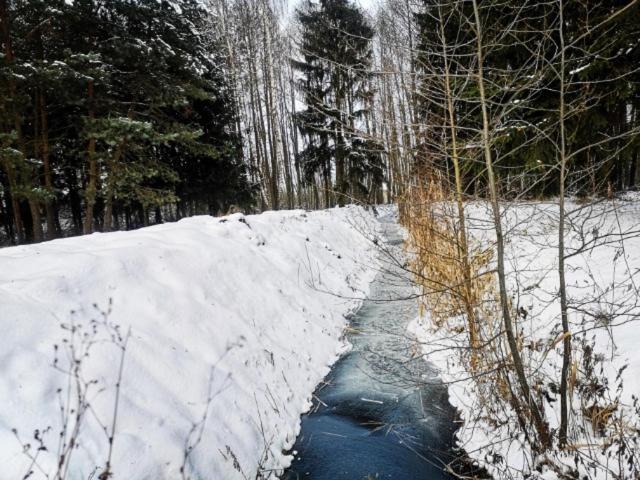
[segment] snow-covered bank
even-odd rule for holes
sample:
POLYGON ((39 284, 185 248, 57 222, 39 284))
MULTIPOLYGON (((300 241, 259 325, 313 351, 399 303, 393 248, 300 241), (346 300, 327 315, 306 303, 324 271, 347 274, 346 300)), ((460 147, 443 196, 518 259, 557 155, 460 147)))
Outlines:
POLYGON ((186 477, 208 479, 255 478, 259 462, 266 474, 289 464, 283 451, 292 446, 299 428, 299 415, 310 406, 308 397, 344 348, 339 338, 346 321, 343 316, 357 307, 375 273, 376 259, 372 243, 359 231, 375 229, 376 221, 364 210, 353 207, 312 213, 297 211, 248 216, 234 215, 224 218, 198 217, 135 231, 94 235, 0 250, 0 397, 0 480, 21 478, 32 468, 36 479, 55 474, 62 428, 60 402, 73 428, 77 385, 52 365, 57 352, 59 369, 66 370, 71 344, 81 359, 81 377, 87 384, 89 408, 84 412, 68 478, 98 478, 107 461, 121 351, 111 338, 118 324, 123 337, 129 327, 132 331, 126 349, 111 464, 114 479, 179 479, 181 466, 186 463, 186 477), (47 449, 39 451, 33 430, 46 431, 42 436, 47 449), (12 430, 32 448, 26 453, 12 430), (37 454, 35 465, 27 457, 37 454))
MULTIPOLYGON (((473 379, 457 355, 466 338, 465 319, 451 318, 452 329, 434 329, 427 316, 415 320, 410 329, 418 336, 429 359, 441 368, 443 380, 450 382, 450 401, 460 412, 465 423, 458 432, 459 444, 470 456, 488 469, 495 478, 560 478, 558 471, 584 478, 633 478, 638 467, 637 430, 640 420, 636 398, 640 395, 640 243, 640 203, 634 198, 629 201, 604 202, 593 205, 569 202, 570 212, 566 236, 568 263, 566 276, 570 308, 569 317, 573 348, 570 385, 572 410, 568 448, 565 452, 555 449, 544 459, 534 458, 520 431, 513 411, 486 404, 492 397, 473 379), (617 422, 608 423, 610 413, 617 422), (603 414, 595 415, 602 408, 603 414)), ((559 427, 559 398, 557 394, 562 356, 557 264, 558 206, 551 203, 505 203, 503 221, 507 234, 506 255, 510 296, 523 356, 538 401, 543 405, 552 432, 559 427)), ((472 235, 483 247, 492 247, 494 240, 488 205, 477 203, 466 206, 472 235)), ((486 339, 500 330, 500 314, 496 312, 495 318, 481 318, 486 339)), ((492 351, 493 358, 502 355, 492 351)))

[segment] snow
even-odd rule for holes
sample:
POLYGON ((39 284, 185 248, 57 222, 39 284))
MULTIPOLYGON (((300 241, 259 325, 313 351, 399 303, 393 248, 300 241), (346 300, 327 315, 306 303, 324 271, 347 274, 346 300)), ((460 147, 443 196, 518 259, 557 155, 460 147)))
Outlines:
MULTIPOLYGON (((640 308, 637 284, 640 279, 640 239, 638 225, 640 206, 637 196, 632 195, 615 201, 608 201, 593 205, 583 205, 570 200, 567 205, 572 227, 566 238, 569 254, 585 242, 592 247, 568 259, 567 276, 569 303, 580 308, 570 312, 570 326, 574 336, 574 358, 578 364, 578 382, 582 376, 581 365, 582 353, 575 346, 584 331, 588 341, 593 336, 597 352, 604 356, 603 372, 614 394, 618 383, 616 377, 623 366, 628 365, 621 376, 624 385, 619 397, 620 407, 631 424, 639 421, 632 407, 632 395, 640 395, 640 308), (602 324, 600 313, 606 314, 609 321, 602 324), (620 232, 626 237, 623 243, 618 240, 620 232)), ((504 229, 507 233, 506 254, 510 294, 515 310, 522 306, 527 312, 526 318, 518 318, 518 327, 524 339, 539 339, 543 345, 551 346, 548 354, 532 349, 522 351, 530 372, 536 370, 545 381, 558 382, 561 362, 560 317, 557 264, 558 212, 557 202, 533 202, 505 204, 503 214, 504 229)), ((449 383, 450 400, 466 422, 458 432, 458 442, 472 458, 487 468, 495 478, 522 478, 527 473, 533 478, 557 479, 556 473, 543 468, 537 473, 532 465, 530 453, 512 433, 514 419, 511 411, 491 423, 477 417, 484 407, 477 387, 451 351, 458 340, 448 332, 434 330, 427 314, 410 324, 410 330, 421 343, 426 357, 439 367, 444 381, 449 383), (492 462, 499 454, 504 460, 492 462)), ((494 243, 487 203, 475 203, 466 206, 472 236, 486 247, 494 243)), ((605 443, 589 426, 584 428, 590 436, 586 437, 576 429, 570 431, 570 441, 578 449, 605 443)), ((559 401, 545 403, 546 416, 552 429, 559 426, 559 401)), ((579 465, 580 478, 613 478, 605 469, 592 469, 579 465)), ((563 454, 556 451, 554 461, 565 469, 577 467, 572 461, 579 456, 573 452, 563 454)), ((600 448, 591 448, 590 453, 614 471, 619 466, 604 456, 600 448)), ((580 398, 575 393, 572 400, 577 417, 581 416, 580 398)))
POLYGON ((63 408, 77 408, 73 395, 77 388, 61 370, 68 369, 68 353, 72 343, 77 350, 88 347, 89 355, 81 358, 82 378, 98 381, 87 386, 89 407, 82 419, 68 479, 97 478, 107 462, 108 438, 113 419, 123 341, 131 329, 124 357, 111 466, 114 479, 181 479, 181 466, 186 465, 185 478, 235 479, 255 478, 259 462, 267 478, 272 470, 288 466, 291 457, 284 452, 292 446, 299 430, 300 414, 310 407, 310 394, 346 347, 341 337, 346 315, 358 307, 374 276, 377 263, 374 247, 363 232, 376 228, 377 222, 361 208, 350 207, 311 213, 293 211, 247 216, 236 214, 223 218, 197 217, 135 231, 98 234, 0 250, 0 361, 3 369, 0 378, 0 466, 0 480, 22 478, 30 468, 29 454, 38 455, 33 478, 53 477, 56 470, 58 440, 62 427, 60 401, 63 408), (42 433, 47 450, 36 451, 35 429, 42 433), (32 444, 25 455, 21 442, 32 444), (57 355, 59 371, 52 366, 57 355))
POLYGON ((587 63, 570 71, 569 73, 570 75, 574 75, 590 67, 591 63, 587 63))

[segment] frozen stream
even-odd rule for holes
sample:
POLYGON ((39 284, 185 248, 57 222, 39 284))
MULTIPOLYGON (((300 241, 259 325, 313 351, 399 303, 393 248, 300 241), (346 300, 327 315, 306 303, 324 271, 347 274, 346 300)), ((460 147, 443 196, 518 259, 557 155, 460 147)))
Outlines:
MULTIPOLYGON (((442 464, 451 461, 453 438, 455 430, 455 412, 448 402, 447 388, 439 383, 433 369, 421 359, 413 356, 417 351, 406 334, 406 326, 417 314, 417 301, 411 298, 413 292, 409 275, 385 261, 385 266, 372 285, 370 298, 352 318, 348 338, 354 348, 339 360, 315 393, 314 407, 302 420, 302 429, 294 447, 294 461, 283 477, 288 480, 305 479, 322 480, 359 479, 435 480, 453 478, 442 471, 442 464)), ((395 223, 387 222, 386 227, 390 249, 401 242, 395 223)))

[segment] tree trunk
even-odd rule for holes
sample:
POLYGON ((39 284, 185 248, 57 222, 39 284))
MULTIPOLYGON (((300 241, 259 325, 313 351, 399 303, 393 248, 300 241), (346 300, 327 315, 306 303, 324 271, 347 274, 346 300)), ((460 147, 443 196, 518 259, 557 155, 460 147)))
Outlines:
POLYGON ((7 196, 8 191, 8 187, 0 178, 0 217, 6 236, 13 245, 14 241, 14 235, 13 220, 11 209, 11 203, 7 196))
POLYGON ((482 36, 482 27, 477 0, 472 0, 476 28, 477 50, 477 78, 482 116, 482 143, 488 179, 488 184, 493 215, 493 222, 496 235, 497 255, 497 271, 499 283, 499 294, 504 326, 511 355, 519 384, 526 402, 528 403, 538 435, 542 450, 548 449, 551 443, 547 426, 537 403, 531 392, 520 353, 518 348, 511 316, 508 293, 506 285, 504 239, 502 228, 500 206, 497 191, 489 136, 489 120, 486 95, 485 94, 483 72, 484 66, 482 36))
POLYGON ((9 186, 9 192, 11 207, 15 229, 16 238, 15 240, 17 244, 23 243, 25 239, 24 227, 20 209, 20 203, 16 193, 17 189, 16 175, 13 166, 6 166, 6 170, 9 186))
MULTIPOLYGON (((28 200, 32 222, 33 242, 39 242, 43 240, 43 234, 41 216, 40 206, 32 187, 28 196, 28 200)), ((35 106, 33 128, 34 126, 33 158, 38 158, 40 151, 39 144, 40 132, 39 117, 38 113, 39 107, 39 97, 36 92, 35 101, 35 106)), ((25 146, 23 148, 26 152, 26 143, 23 138, 20 143, 25 146)))
POLYGON ((41 242, 43 238, 42 220, 39 202, 34 198, 29 198, 28 201, 31 216, 32 220, 32 232, 33 238, 31 239, 35 242, 41 242))
MULTIPOLYGON (((98 177, 98 166, 96 156, 96 140, 92 135, 89 141, 87 152, 88 170, 88 181, 85 193, 85 214, 83 224, 83 234, 91 234, 93 230, 93 225, 94 209, 96 201, 98 177)), ((94 81, 89 79, 88 86, 89 118, 90 122, 95 120, 94 91, 94 81)))
MULTIPOLYGON (((115 188, 118 166, 121 159, 127 147, 127 142, 125 137, 117 147, 113 155, 109 159, 107 163, 108 174, 106 182, 104 198, 105 198, 105 209, 103 230, 108 232, 112 230, 113 220, 113 201, 115 193, 115 188)), ((130 108, 127 117, 131 120, 133 117, 133 112, 130 108)))
POLYGON ((270 161, 271 165, 270 170, 269 186, 271 199, 271 206, 273 210, 278 210, 280 205, 279 192, 279 187, 278 142, 277 138, 278 134, 278 130, 275 124, 275 110, 273 98, 273 79, 271 51, 271 38, 269 30, 266 24, 267 13, 263 12, 262 21, 265 53, 263 59, 264 94, 265 104, 266 125, 267 129, 266 135, 269 143, 270 161))
POLYGON ((293 73, 290 66, 290 91, 291 113, 290 117, 291 119, 291 137, 293 150, 294 164, 296 175, 298 204, 303 207, 303 182, 299 163, 298 159, 299 155, 298 136, 297 126, 293 120, 295 112, 295 89, 293 75, 293 73))
POLYGON ((477 359, 479 352, 479 346, 478 329, 476 320, 475 307, 472 303, 472 275, 470 263, 466 229, 466 221, 463 200, 463 190, 457 142, 457 127, 453 94, 450 81, 449 59, 443 19, 441 10, 439 8, 440 30, 443 50, 445 94, 447 105, 451 144, 451 158, 454 169, 456 201, 458 216, 459 232, 457 241, 458 245, 458 255, 462 261, 463 277, 464 284, 463 289, 463 301, 467 317, 468 330, 471 350, 471 366, 473 370, 477 367, 477 359))
POLYGON ((568 321, 568 312, 567 291, 565 275, 565 192, 567 159, 566 150, 565 115, 565 55, 564 22, 564 7, 563 0, 558 0, 559 14, 559 25, 558 30, 560 42, 560 63, 559 110, 560 150, 559 208, 558 253, 558 268, 561 318, 563 333, 563 357, 560 386, 560 401, 561 405, 559 435, 559 445, 564 448, 567 444, 568 428, 568 377, 571 360, 571 336, 568 321))
POLYGON ((53 176, 50 161, 50 149, 48 129, 48 119, 46 99, 44 94, 41 89, 40 94, 40 112, 41 134, 41 147, 44 175, 44 181, 46 193, 45 207, 46 211, 47 239, 52 239, 57 236, 56 225, 55 202, 55 197, 53 185, 53 176))
POLYGON ((340 120, 336 122, 337 124, 335 128, 336 148, 336 158, 335 162, 336 176, 335 186, 334 190, 337 197, 337 204, 341 207, 345 205, 345 195, 346 191, 345 186, 346 182, 344 141, 342 120, 342 110, 343 106, 340 98, 336 98, 336 108, 340 117, 340 120))
MULTIPOLYGON (((22 221, 20 203, 18 195, 18 188, 19 176, 11 159, 6 162, 5 169, 9 180, 11 200, 16 230, 16 240, 18 244, 23 243, 25 239, 24 225, 22 221)), ((10 66, 13 61, 13 55, 10 26, 10 21, 7 0, 0 0, 0 32, 4 46, 4 51, 5 63, 10 66)), ((13 77, 9 75, 8 85, 9 89, 9 96, 12 101, 15 101, 17 90, 13 77)), ((14 111, 14 128, 16 128, 16 134, 21 135, 21 120, 17 111, 14 111)), ((24 156, 27 152, 23 149, 22 153, 24 156)))

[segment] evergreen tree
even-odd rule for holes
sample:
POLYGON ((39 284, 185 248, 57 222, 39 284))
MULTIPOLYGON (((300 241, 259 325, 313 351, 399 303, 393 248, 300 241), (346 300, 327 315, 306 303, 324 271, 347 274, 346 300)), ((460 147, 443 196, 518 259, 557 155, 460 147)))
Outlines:
POLYGON ((71 219, 77 233, 111 229, 148 223, 152 210, 160 222, 162 209, 171 214, 178 203, 183 214, 202 212, 215 213, 226 210, 230 204, 251 205, 253 194, 241 157, 235 125, 235 109, 224 71, 220 45, 205 32, 214 20, 198 0, 157 1, 153 0, 50 0, 3 0, 0 6, 2 51, 0 82, 2 121, 0 133, 0 214, 8 237, 15 241, 43 239, 43 211, 49 239, 63 231, 61 217, 71 219))
POLYGON ((348 198, 365 199, 372 181, 375 188, 382 183, 382 161, 381 148, 367 139, 361 122, 369 112, 365 101, 371 94, 371 40, 374 33, 360 9, 347 0, 322 0, 318 3, 308 2, 296 13, 301 30, 300 48, 302 59, 293 63, 302 76, 299 85, 307 108, 297 114, 300 129, 307 141, 306 146, 298 155, 308 181, 318 172, 324 181, 326 204, 332 204, 329 193, 332 188, 335 192, 338 204, 343 205, 348 198), (332 172, 336 173, 332 186, 332 172))
MULTIPOLYGON (((483 69, 489 101, 490 117, 497 121, 492 132, 496 172, 504 195, 552 195, 558 193, 557 157, 559 97, 559 52, 557 4, 541 2, 504 2, 485 0, 479 3, 487 46, 483 69)), ((570 163, 570 191, 577 193, 605 193, 617 189, 628 188, 636 184, 639 141, 631 133, 638 128, 637 101, 637 56, 640 49, 640 33, 636 21, 640 6, 636 5, 609 21, 609 15, 625 6, 628 2, 612 0, 604 2, 564 1, 565 20, 564 31, 568 44, 566 51, 566 101, 570 110, 567 120, 569 148, 574 154, 570 163)), ((445 105, 440 88, 442 65, 442 37, 448 45, 452 85, 456 102, 455 115, 460 144, 471 147, 477 143, 480 121, 475 82, 469 81, 475 39, 470 4, 455 0, 443 2, 423 0, 415 17, 418 28, 418 51, 416 67, 421 74, 418 101, 422 131, 421 146, 424 150, 419 157, 449 175, 453 173, 447 155, 435 155, 429 144, 438 143, 446 131, 445 105), (446 19, 441 33, 440 18, 446 19)), ((485 184, 482 163, 476 161, 474 148, 464 148, 463 175, 467 193, 483 193, 485 184)))

